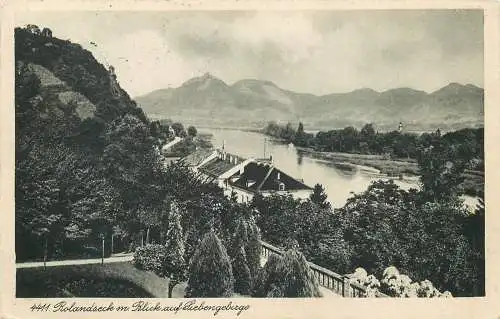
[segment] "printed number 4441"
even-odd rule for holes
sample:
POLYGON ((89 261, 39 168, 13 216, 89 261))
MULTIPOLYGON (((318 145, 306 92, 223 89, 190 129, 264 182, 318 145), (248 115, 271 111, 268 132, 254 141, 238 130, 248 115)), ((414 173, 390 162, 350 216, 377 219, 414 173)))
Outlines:
POLYGON ((30 308, 32 312, 37 311, 37 312, 42 311, 48 311, 50 307, 50 304, 48 303, 43 304, 39 303, 40 304, 33 304, 30 308))

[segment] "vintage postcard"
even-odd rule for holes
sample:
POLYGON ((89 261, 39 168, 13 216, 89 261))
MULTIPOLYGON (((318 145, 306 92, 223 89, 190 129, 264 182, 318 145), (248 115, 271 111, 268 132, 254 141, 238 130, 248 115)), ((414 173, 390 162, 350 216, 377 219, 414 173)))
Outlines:
POLYGON ((496 207, 498 92, 498 3, 485 1, 421 2, 197 2, 113 2, 33 1, 22 4, 5 3, 2 14, 2 168, 2 280, 1 316, 8 318, 82 317, 87 315, 240 318, 367 317, 498 318, 498 221, 496 207))

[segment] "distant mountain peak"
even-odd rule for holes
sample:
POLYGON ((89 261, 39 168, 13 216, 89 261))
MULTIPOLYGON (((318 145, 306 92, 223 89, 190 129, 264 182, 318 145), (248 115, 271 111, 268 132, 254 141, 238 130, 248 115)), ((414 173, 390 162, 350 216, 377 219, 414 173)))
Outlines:
POLYGON ((183 87, 193 85, 206 85, 211 82, 222 84, 226 86, 225 82, 208 72, 206 72, 201 76, 195 77, 188 80, 182 84, 183 87))
POLYGON ((452 82, 450 83, 444 87, 442 88, 445 89, 459 89, 464 87, 465 86, 461 84, 456 82, 452 82))
POLYGON ((201 79, 205 80, 212 79, 216 79, 215 76, 214 76, 210 73, 209 72, 205 72, 203 75, 202 77, 201 75, 201 79))
POLYGON ((432 93, 432 94, 436 95, 451 94, 474 93, 480 93, 484 90, 483 89, 472 84, 468 84, 464 85, 456 82, 452 82, 447 85, 439 89, 432 93))

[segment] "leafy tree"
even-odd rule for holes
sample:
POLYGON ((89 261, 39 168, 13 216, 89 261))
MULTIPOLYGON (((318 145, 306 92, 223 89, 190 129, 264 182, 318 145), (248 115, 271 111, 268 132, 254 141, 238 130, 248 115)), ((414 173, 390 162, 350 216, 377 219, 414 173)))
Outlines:
POLYGON ((190 265, 188 286, 186 290, 186 297, 228 297, 232 296, 233 292, 234 279, 230 260, 225 248, 218 237, 213 231, 209 231, 204 237, 194 254, 190 265))
POLYGON ((168 297, 171 298, 173 289, 176 285, 187 279, 186 264, 184 257, 184 239, 182 229, 180 222, 180 216, 177 204, 173 202, 170 210, 167 234, 166 233, 167 240, 165 245, 157 244, 146 244, 146 246, 137 248, 134 254, 134 263, 137 268, 153 272, 159 276, 164 278, 168 278, 169 282, 168 287, 168 297))
POLYGON ((197 129, 193 126, 189 126, 187 132, 189 136, 194 137, 197 135, 197 129))
POLYGON ((465 219, 464 232, 471 245, 473 258, 476 262, 472 263, 476 270, 477 276, 477 281, 473 288, 474 295, 483 296, 485 293, 485 285, 484 287, 485 279, 485 214, 484 193, 480 193, 479 202, 474 213, 469 215, 465 219))
POLYGON ((331 208, 331 204, 327 201, 327 196, 323 187, 321 184, 316 184, 314 187, 313 192, 310 196, 310 200, 314 203, 325 209, 329 209, 331 208))
POLYGON ((364 125, 360 132, 361 136, 369 138, 373 137, 375 135, 375 131, 372 123, 370 123, 364 125))
POLYGON ((118 226, 130 235, 137 230, 138 219, 136 215, 138 210, 153 211, 161 202, 165 195, 163 184, 156 182, 164 177, 164 164, 154 151, 155 141, 149 130, 150 125, 144 114, 124 91, 118 99, 110 95, 108 71, 95 60, 89 52, 67 41, 48 37, 49 30, 45 28, 42 37, 33 25, 27 29, 15 28, 16 80, 16 246, 18 258, 32 258, 39 255, 43 245, 50 255, 75 253, 84 242, 92 243, 96 234, 104 230, 109 234, 113 226, 118 226), (76 103, 61 103, 56 93, 48 89, 33 70, 32 64, 40 65, 46 68, 75 91, 87 97, 98 108, 92 116, 82 121, 76 111, 76 103))
POLYGON ((373 183, 364 193, 356 195, 349 199, 346 205, 335 214, 343 231, 343 236, 352 249, 351 266, 362 265, 369 273, 381 273, 386 265, 394 265, 416 280, 430 279, 440 290, 450 290, 455 295, 466 295, 471 292, 471 287, 478 282, 475 260, 463 231, 463 220, 467 213, 461 201, 454 199, 437 202, 428 202, 425 195, 415 190, 405 191, 400 189, 391 181, 379 181, 373 183), (422 254, 421 251, 434 251, 432 255, 422 254))
POLYGON ((271 243, 278 244, 282 242, 283 238, 294 237, 293 232, 297 227, 295 226, 291 227, 297 218, 296 210, 301 201, 295 199, 290 195, 274 195, 266 197, 258 196, 253 197, 253 205, 259 213, 256 222, 260 229, 263 238, 271 243))
POLYGON ((420 173, 420 181, 422 185, 422 192, 431 200, 436 201, 445 199, 458 194, 458 187, 464 181, 463 173, 466 167, 466 161, 457 157, 456 148, 452 147, 448 147, 442 143, 438 142, 432 144, 426 148, 421 150, 418 157, 418 161, 420 173))
POLYGON ((26 29, 30 32, 36 35, 40 35, 40 30, 38 26, 37 25, 29 24, 27 26, 26 24, 26 29))
POLYGON ((151 271, 160 277, 167 277, 168 275, 166 266, 166 262, 169 258, 167 248, 165 245, 157 244, 149 244, 142 247, 139 247, 135 250, 133 262, 136 268, 147 271, 151 271))
POLYGON ((296 145, 303 146, 307 146, 307 135, 304 131, 304 127, 302 122, 300 122, 298 126, 297 131, 295 135, 294 142, 296 145))
POLYGON ((176 136, 182 137, 186 137, 187 135, 187 133, 182 123, 177 122, 172 124, 172 128, 174 129, 176 136))

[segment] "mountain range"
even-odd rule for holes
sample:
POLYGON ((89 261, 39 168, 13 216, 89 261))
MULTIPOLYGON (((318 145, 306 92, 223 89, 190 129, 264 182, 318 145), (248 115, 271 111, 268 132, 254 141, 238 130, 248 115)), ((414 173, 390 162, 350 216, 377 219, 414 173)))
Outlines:
POLYGON ((160 89, 134 99, 151 118, 167 118, 201 126, 234 126, 261 127, 270 121, 296 123, 300 121, 309 129, 339 128, 350 125, 359 127, 367 123, 373 123, 380 129, 396 128, 400 121, 407 127, 415 130, 444 129, 453 129, 482 126, 484 122, 484 90, 471 84, 464 85, 457 83, 452 83, 434 92, 430 93, 409 88, 398 88, 380 92, 367 88, 360 89, 345 93, 336 93, 318 96, 313 94, 299 93, 283 89, 269 81, 249 79, 241 80, 231 85, 206 72, 203 76, 190 79, 177 88, 160 89))

